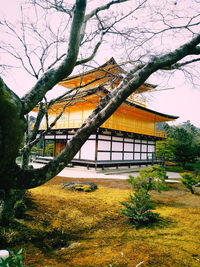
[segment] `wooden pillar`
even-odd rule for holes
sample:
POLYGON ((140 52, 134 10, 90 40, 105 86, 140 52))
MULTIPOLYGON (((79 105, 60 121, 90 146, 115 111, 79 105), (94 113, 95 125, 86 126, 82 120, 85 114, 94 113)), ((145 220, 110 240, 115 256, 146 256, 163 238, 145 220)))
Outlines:
POLYGON ((45 147, 46 145, 45 141, 45 137, 43 137, 43 151, 42 155, 44 158, 45 154, 45 147))
POLYGON ((53 156, 56 157, 56 135, 54 135, 54 151, 53 156))
POLYGON ((96 133, 95 144, 95 161, 97 161, 97 156, 98 142, 98 133, 96 133))

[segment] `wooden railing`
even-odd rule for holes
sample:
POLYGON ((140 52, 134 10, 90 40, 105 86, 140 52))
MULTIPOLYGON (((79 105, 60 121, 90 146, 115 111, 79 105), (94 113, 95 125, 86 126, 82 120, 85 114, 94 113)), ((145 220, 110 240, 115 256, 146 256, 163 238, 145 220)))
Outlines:
MULTIPOLYGON (((148 135, 160 137, 165 138, 167 137, 167 135, 165 131, 156 131, 147 127, 145 127, 145 124, 141 126, 139 125, 134 125, 126 122, 120 121, 122 122, 118 121, 117 123, 112 121, 113 120, 107 120, 106 122, 102 124, 102 127, 110 129, 117 129, 122 131, 133 132, 135 133, 148 135)), ((83 124, 83 120, 79 119, 73 119, 75 120, 63 121, 58 121, 56 124, 53 128, 54 129, 66 129, 79 128, 83 124)), ((45 122, 44 124, 42 124, 40 128, 41 130, 45 130, 46 128, 45 122)))

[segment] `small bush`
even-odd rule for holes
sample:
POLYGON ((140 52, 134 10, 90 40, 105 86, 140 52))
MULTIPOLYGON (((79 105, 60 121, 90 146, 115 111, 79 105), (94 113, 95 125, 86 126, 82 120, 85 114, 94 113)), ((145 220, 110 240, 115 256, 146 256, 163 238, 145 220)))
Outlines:
POLYGON ((142 189, 146 190, 147 194, 150 190, 156 190, 159 192, 164 191, 162 190, 167 190, 168 188, 165 183, 166 172, 162 167, 157 165, 154 165, 145 169, 140 169, 139 174, 138 178, 137 176, 136 178, 130 175, 128 181, 131 185, 132 185, 133 189, 142 189))
POLYGON ((193 174, 185 172, 184 173, 180 175, 182 176, 181 182, 186 188, 190 190, 193 195, 194 193, 194 191, 192 187, 193 186, 198 183, 198 180, 193 174))
POLYGON ((14 215, 17 219, 21 219, 25 217, 24 216, 25 212, 28 208, 26 204, 26 195, 27 191, 25 190, 17 190, 15 191, 15 195, 16 201, 14 207, 14 215))
POLYGON ((131 223, 138 225, 143 225, 154 221, 158 218, 159 214, 157 213, 152 213, 154 212, 150 211, 155 209, 155 204, 153 204, 150 198, 150 195, 147 194, 145 190, 142 189, 138 190, 134 193, 134 196, 130 195, 130 203, 124 202, 120 203, 126 207, 126 209, 121 209, 121 212, 125 215, 129 217, 131 223))
POLYGON ((157 165, 154 165, 145 169, 141 169, 138 177, 134 178, 132 175, 128 181, 136 191, 135 190, 134 196, 130 195, 130 203, 124 202, 120 203, 126 207, 126 209, 121 209, 121 211, 124 215, 129 216, 130 222, 138 225, 142 225, 154 221, 158 218, 159 214, 151 211, 155 209, 155 204, 153 204, 150 198, 149 191, 152 190, 156 190, 159 192, 169 189, 168 188, 165 183, 166 172, 162 167, 157 165))
POLYGON ((18 200, 15 204, 14 209, 14 214, 17 219, 21 219, 24 218, 24 214, 27 209, 26 203, 25 205, 23 198, 22 200, 18 200))

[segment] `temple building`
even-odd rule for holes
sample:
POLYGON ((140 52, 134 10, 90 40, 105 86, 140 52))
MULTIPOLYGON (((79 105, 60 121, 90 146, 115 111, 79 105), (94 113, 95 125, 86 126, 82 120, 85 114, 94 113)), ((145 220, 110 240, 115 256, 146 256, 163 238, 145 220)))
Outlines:
MULTIPOLYGON (((151 164, 159 161, 155 156, 155 149, 156 141, 166 138, 166 133, 162 131, 157 131, 156 126, 157 123, 171 121, 179 117, 163 114, 147 108, 142 93, 155 90, 156 86, 145 82, 138 90, 124 101, 121 105, 90 137, 82 147, 72 161, 72 164, 92 166, 105 166, 136 165, 151 164)), ((102 97, 103 97, 117 86, 121 81, 126 73, 112 58, 100 67, 83 73, 78 75, 67 78, 60 82, 59 85, 66 87, 68 94, 60 100, 55 103, 48 111, 49 117, 49 125, 53 122, 58 115, 63 111, 62 115, 53 128, 49 131, 44 140, 44 145, 50 142, 54 142, 54 156, 58 155, 64 148, 76 131, 84 122, 98 104, 102 97)), ((40 127, 40 131, 47 129, 45 118, 40 127)), ((37 106, 33 111, 38 111, 37 106)))

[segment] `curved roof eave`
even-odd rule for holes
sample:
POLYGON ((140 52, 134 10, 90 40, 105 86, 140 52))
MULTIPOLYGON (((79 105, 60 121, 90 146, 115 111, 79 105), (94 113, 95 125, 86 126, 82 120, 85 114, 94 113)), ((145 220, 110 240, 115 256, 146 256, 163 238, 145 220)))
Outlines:
MULTIPOLYGON (((179 116, 177 116, 166 114, 159 112, 156 111, 142 106, 138 105, 127 100, 126 100, 122 103, 126 103, 126 104, 141 110, 155 114, 155 115, 164 117, 170 120, 174 120, 179 118, 179 116)), ((103 92, 107 94, 108 93, 110 92, 106 89, 107 88, 101 86, 101 87, 98 88, 103 91, 103 92)))
POLYGON ((159 112, 156 111, 142 106, 140 106, 136 104, 130 102, 126 100, 123 102, 129 105, 133 106, 139 109, 152 113, 156 115, 164 117, 170 119, 175 120, 173 119, 177 119, 180 117, 178 116, 177 116, 166 114, 159 112))

